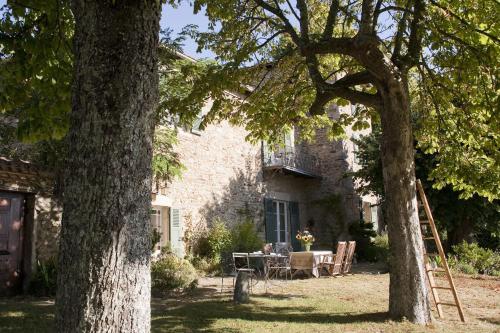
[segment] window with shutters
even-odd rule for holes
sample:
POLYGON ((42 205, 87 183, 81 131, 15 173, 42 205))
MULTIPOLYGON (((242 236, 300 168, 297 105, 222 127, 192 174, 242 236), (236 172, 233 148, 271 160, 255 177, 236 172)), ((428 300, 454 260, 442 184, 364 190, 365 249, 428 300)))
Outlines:
POLYGON ((266 242, 275 244, 276 243, 284 242, 291 243, 295 251, 300 251, 300 242, 294 237, 300 229, 299 212, 299 204, 296 202, 271 199, 264 199, 266 235, 266 242))

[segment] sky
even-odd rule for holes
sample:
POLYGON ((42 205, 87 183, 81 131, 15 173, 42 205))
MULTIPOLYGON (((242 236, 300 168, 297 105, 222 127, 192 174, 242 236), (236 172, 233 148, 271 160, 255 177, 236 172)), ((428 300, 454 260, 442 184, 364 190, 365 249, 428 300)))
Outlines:
MULTIPOLYGON (((204 13, 193 14, 193 9, 190 5, 183 1, 182 1, 178 8, 173 8, 167 5, 163 5, 160 25, 162 29, 171 28, 174 32, 174 36, 181 31, 183 27, 189 24, 193 24, 198 25, 200 31, 206 31, 208 27, 208 20, 204 13)), ((214 54, 210 51, 206 50, 201 53, 196 53, 197 46, 196 42, 190 39, 185 41, 183 49, 184 53, 187 55, 197 59, 202 58, 213 58, 214 54)))

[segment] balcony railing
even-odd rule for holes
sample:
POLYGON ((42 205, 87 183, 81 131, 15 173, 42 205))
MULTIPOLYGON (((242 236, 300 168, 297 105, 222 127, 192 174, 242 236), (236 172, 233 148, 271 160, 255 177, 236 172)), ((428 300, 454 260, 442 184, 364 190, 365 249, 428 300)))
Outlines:
POLYGON ((263 156, 264 158, 263 165, 265 169, 282 169, 286 172, 297 175, 304 176, 310 178, 320 178, 320 164, 318 159, 312 156, 297 152, 294 147, 287 146, 274 150, 274 151, 265 146, 263 156))

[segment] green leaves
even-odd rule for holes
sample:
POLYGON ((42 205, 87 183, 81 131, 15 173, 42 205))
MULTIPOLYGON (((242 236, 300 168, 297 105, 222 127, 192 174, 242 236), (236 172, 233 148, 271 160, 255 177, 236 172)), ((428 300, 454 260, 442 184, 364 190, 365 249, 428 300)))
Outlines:
POLYGON ((18 132, 21 139, 28 141, 34 141, 44 139, 61 139, 67 131, 71 96, 70 92, 73 56, 70 43, 73 33, 73 18, 67 1, 60 0, 38 1, 28 0, 21 3, 10 1, 3 9, 3 14, 0 21, 0 112, 15 115, 19 120, 18 132))

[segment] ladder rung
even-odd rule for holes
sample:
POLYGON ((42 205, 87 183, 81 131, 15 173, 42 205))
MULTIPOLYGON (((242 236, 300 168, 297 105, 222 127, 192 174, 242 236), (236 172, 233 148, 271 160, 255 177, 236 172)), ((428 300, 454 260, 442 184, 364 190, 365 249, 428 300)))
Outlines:
POLYGON ((453 289, 451 287, 437 286, 431 286, 431 288, 436 289, 451 290, 453 289))
POLYGON ((440 256, 440 254, 438 253, 424 253, 424 255, 431 256, 440 256))
POLYGON ((443 269, 432 268, 425 271, 428 273, 430 272, 437 273, 443 273, 447 272, 443 269))
POLYGON ((436 304, 451 306, 459 307, 456 305, 458 304, 453 303, 441 302, 436 302, 436 304))
POLYGON ((432 237, 423 237, 424 240, 433 240, 436 238, 432 237))
POLYGON ((431 223, 427 220, 421 220, 420 222, 421 226, 422 224, 424 225, 428 225, 431 223))

